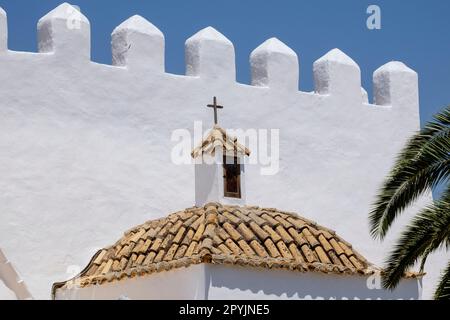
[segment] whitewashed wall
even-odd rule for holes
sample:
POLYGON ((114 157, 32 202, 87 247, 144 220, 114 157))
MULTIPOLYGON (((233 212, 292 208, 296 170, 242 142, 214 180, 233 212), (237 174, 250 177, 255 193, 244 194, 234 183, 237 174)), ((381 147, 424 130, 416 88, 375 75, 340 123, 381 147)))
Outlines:
MULTIPOLYGON (((97 249, 114 243, 125 230, 137 224, 194 205, 194 165, 177 166, 171 163, 172 131, 181 128, 192 129, 195 119, 212 125, 212 114, 205 106, 216 94, 226 109, 220 113, 220 124, 226 128, 280 128, 280 173, 274 176, 261 176, 258 166, 247 166, 247 203, 295 211, 335 230, 374 263, 380 264, 392 244, 392 236, 383 245, 370 239, 368 227, 368 213, 376 191, 392 164, 395 155, 408 137, 419 128, 418 75, 401 63, 390 63, 380 68, 374 75, 375 104, 369 104, 360 84, 360 69, 353 60, 336 48, 314 63, 315 93, 298 92, 298 58, 294 52, 276 39, 271 39, 255 50, 251 57, 252 86, 235 82, 234 45, 214 28, 205 28, 186 42, 187 76, 164 73, 164 36, 158 29, 143 18, 135 16, 114 30, 112 38, 113 66, 90 62, 90 26, 86 17, 77 15, 69 5, 63 3, 38 23, 39 53, 7 51, 6 13, 0 12, 0 242, 6 254, 18 267, 32 294, 39 298, 50 298, 51 283, 69 278, 77 269, 71 265, 84 267, 97 249)), ((425 294, 429 295, 442 263, 430 259, 429 274, 425 280, 425 294)))
POLYGON ((124 279, 120 281, 116 281, 97 286, 91 286, 84 288, 73 287, 69 289, 59 289, 55 291, 55 300, 117 300, 121 299, 144 300, 205 300, 207 297, 205 270, 205 265, 194 265, 187 268, 176 269, 165 272, 157 273, 142 277, 138 277, 130 279, 124 279))
POLYGON ((251 299, 262 300, 302 300, 306 299, 343 300, 408 299, 419 299, 421 292, 419 279, 405 279, 395 291, 388 291, 381 289, 368 289, 367 282, 373 282, 367 277, 359 276, 326 275, 318 273, 301 273, 282 270, 267 270, 259 268, 247 268, 235 266, 215 265, 195 265, 187 268, 183 268, 136 278, 108 283, 98 286, 92 286, 84 288, 62 289, 57 290, 55 297, 58 300, 73 299, 91 299, 114 300, 125 297, 134 300, 150 299, 211 300, 247 300, 251 299))

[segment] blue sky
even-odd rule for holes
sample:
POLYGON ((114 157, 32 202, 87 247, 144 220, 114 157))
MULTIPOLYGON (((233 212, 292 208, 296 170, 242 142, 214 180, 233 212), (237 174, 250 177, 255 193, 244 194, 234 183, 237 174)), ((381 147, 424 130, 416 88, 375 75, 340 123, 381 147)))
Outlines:
MULTIPOLYGON (((134 14, 142 15, 163 31, 166 38, 166 68, 168 72, 184 74, 184 41, 203 27, 211 25, 228 37, 235 44, 236 52, 238 81, 249 83, 249 65, 248 58, 251 51, 266 39, 275 36, 290 46, 300 57, 301 71, 300 88, 304 91, 312 91, 312 63, 332 48, 338 47, 352 57, 361 67, 364 86, 372 96, 372 72, 381 65, 391 60, 401 60, 419 73, 420 79, 421 109, 422 122, 430 119, 432 115, 450 102, 450 40, 447 35, 450 28, 450 0, 390 0, 386 1, 346 0, 286 0, 272 1, 262 0, 228 1, 200 0, 177 1, 169 0, 72 0, 72 4, 80 5, 82 12, 90 19, 92 30, 92 57, 94 61, 109 64, 111 60, 110 34, 114 28, 124 20, 134 14), (368 30, 366 26, 367 8, 370 4, 380 5, 382 14, 382 30, 368 30)), ((13 50, 36 51, 36 24, 39 18, 62 2, 61 0, 0 0, 0 6, 8 13, 10 34, 9 47, 13 50)))

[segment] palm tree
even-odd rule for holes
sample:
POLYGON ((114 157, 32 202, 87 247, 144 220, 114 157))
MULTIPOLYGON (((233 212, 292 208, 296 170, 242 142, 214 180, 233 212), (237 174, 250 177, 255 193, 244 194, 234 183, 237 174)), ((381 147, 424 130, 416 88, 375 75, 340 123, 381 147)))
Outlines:
MULTIPOLYGON (((423 271, 428 256, 440 248, 450 249, 450 186, 449 182, 450 170, 450 105, 441 112, 419 132, 411 138, 399 155, 393 168, 378 194, 370 217, 371 233, 374 238, 384 239, 392 224, 399 215, 421 195, 441 184, 445 187, 441 196, 417 214, 406 228, 387 259, 387 266, 383 275, 383 286, 387 289, 394 289, 399 283, 406 271, 417 263, 421 263, 419 270, 423 271)), ((435 293, 435 299, 450 299, 450 261, 443 274, 435 293)))

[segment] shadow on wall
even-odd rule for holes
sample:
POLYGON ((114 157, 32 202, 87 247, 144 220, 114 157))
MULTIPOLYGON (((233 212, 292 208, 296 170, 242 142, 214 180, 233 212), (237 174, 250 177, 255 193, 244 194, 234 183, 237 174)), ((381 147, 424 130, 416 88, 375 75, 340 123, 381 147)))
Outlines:
POLYGON ((368 276, 330 275, 312 272, 306 273, 298 273, 290 271, 278 270, 248 269, 234 266, 230 267, 226 266, 210 265, 206 274, 209 282, 208 299, 323 299, 327 300, 332 299, 342 300, 351 299, 361 300, 390 299, 421 299, 421 279, 405 279, 401 285, 393 292, 380 289, 368 289, 368 276))

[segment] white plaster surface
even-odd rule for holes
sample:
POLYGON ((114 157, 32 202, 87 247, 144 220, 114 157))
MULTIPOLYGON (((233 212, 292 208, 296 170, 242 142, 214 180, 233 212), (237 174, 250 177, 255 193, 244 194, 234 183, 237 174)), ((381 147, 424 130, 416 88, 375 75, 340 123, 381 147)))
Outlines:
POLYGON ((222 150, 216 150, 215 155, 204 155, 196 159, 195 160, 195 205, 200 207, 210 202, 218 202, 225 205, 233 205, 246 206, 246 181, 245 162, 242 156, 238 156, 238 163, 240 163, 240 182, 241 198, 230 198, 224 196, 224 187, 223 154, 222 150))
POLYGON ((212 27, 208 27, 201 30, 186 41, 186 75, 191 76, 195 76, 218 81, 234 82, 236 77, 235 66, 235 56, 234 47, 230 40, 212 27))
MULTIPOLYGON (((135 52, 122 61, 140 61, 142 67, 101 65, 90 61, 89 24, 81 18, 81 29, 64 29, 64 19, 47 19, 39 25, 40 53, 4 51, 1 46, 6 34, 3 15, 0 15, 0 197, 0 242, 8 256, 18 266, 34 298, 50 298, 51 283, 71 278, 74 265, 83 268, 98 249, 114 243, 124 231, 138 224, 193 205, 195 201, 194 166, 171 164, 172 130, 183 128, 193 130, 194 120, 204 120, 204 127, 212 123, 211 112, 205 107, 215 95, 226 108, 219 116, 222 128, 249 128, 280 129, 280 172, 274 176, 261 176, 259 165, 246 165, 247 203, 293 211, 335 230, 371 261, 380 265, 409 214, 396 223, 389 237, 381 244, 369 236, 368 213, 376 191, 392 165, 396 154, 409 136, 419 129, 419 113, 417 74, 393 68, 375 74, 374 93, 378 105, 363 103, 359 67, 339 52, 333 51, 315 64, 316 93, 300 92, 292 85, 288 91, 235 83, 234 45, 215 30, 209 27, 186 42, 187 76, 168 74, 143 67, 160 64, 163 47, 157 45, 151 55, 148 47, 142 44, 143 55, 135 52)), ((439 255, 429 260, 424 285, 425 297, 429 297, 446 260, 439 255)), ((266 74, 279 80, 279 74, 267 70, 266 74)), ((417 203, 421 206, 431 198, 427 197, 417 203)))
POLYGON ((398 288, 392 292, 381 289, 369 289, 367 285, 368 277, 358 276, 326 275, 312 272, 308 273, 298 273, 282 270, 274 270, 256 269, 216 265, 207 266, 208 299, 212 300, 229 299, 238 299, 275 300, 279 299, 286 300, 308 300, 312 299, 323 300, 372 300, 381 299, 385 300, 404 299, 418 299, 420 295, 420 282, 413 279, 403 280, 398 288))
POLYGON ((84 288, 75 288, 67 290, 57 290, 55 298, 59 300, 70 299, 88 299, 117 300, 121 295, 133 300, 161 299, 226 300, 248 300, 252 299, 263 300, 298 300, 311 299, 329 300, 404 299, 418 299, 420 295, 420 281, 411 279, 404 280, 396 290, 390 291, 379 289, 369 289, 367 285, 368 277, 359 276, 326 275, 318 273, 303 273, 280 270, 267 270, 259 268, 246 268, 235 266, 202 264, 150 275, 139 278, 127 279, 104 284, 100 286, 91 286, 84 288))
POLYGON ((57 55, 64 55, 66 59, 87 60, 90 58, 90 24, 87 18, 76 8, 66 3, 63 3, 40 19, 38 23, 38 46, 40 52, 53 52, 57 55))
POLYGON ((299 66, 297 54, 291 49, 279 40, 275 38, 271 38, 263 43, 251 53, 250 60, 252 71, 252 85, 258 86, 269 87, 273 89, 298 90, 299 84, 299 66))
POLYGON ((92 299, 99 300, 119 300, 120 297, 126 297, 131 300, 206 300, 205 266, 201 264, 191 266, 187 268, 182 268, 130 279, 105 283, 100 286, 91 286, 84 288, 80 288, 74 287, 70 289, 61 290, 57 290, 55 296, 55 300, 88 300, 92 299))
POLYGON ((150 72, 164 72, 164 51, 165 43, 164 36, 160 30, 148 21, 139 15, 135 15, 122 23, 112 32, 112 61, 113 65, 124 66, 131 68, 145 69, 150 72))
POLYGON ((0 51, 5 51, 7 48, 7 36, 8 32, 7 23, 7 18, 6 13, 1 7, 0 9, 0 51))

